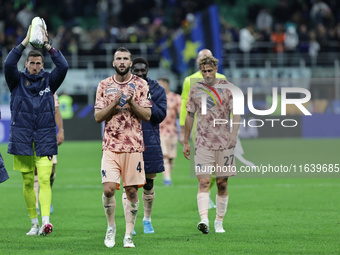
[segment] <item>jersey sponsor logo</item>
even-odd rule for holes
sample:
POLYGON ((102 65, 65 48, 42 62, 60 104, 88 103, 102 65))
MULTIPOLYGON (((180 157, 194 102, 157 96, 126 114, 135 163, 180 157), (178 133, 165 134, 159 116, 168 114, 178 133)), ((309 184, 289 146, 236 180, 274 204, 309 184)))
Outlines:
POLYGON ((107 95, 114 94, 118 92, 118 88, 107 88, 109 89, 105 89, 105 94, 107 95))
POLYGON ((39 93, 40 96, 42 96, 46 93, 50 92, 51 91, 49 86, 47 87, 43 90, 42 89, 39 93))
POLYGON ((107 170, 101 170, 102 176, 103 178, 107 178, 106 171, 107 170))

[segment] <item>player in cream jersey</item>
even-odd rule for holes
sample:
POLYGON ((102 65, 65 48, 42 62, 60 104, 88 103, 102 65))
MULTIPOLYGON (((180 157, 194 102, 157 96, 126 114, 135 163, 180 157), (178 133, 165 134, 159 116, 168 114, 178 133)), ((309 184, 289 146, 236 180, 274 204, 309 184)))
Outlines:
POLYGON ((113 66, 116 72, 113 76, 107 78, 100 82, 97 89, 95 107, 95 120, 99 123, 105 120, 105 125, 102 145, 103 153, 101 165, 101 171, 103 187, 103 193, 102 200, 108 224, 104 244, 109 248, 114 247, 116 231, 115 216, 116 201, 114 196, 115 190, 119 188, 121 176, 127 197, 127 201, 124 209, 125 213, 126 229, 123 243, 125 248, 135 247, 132 238, 132 234, 138 210, 139 203, 138 198, 138 188, 144 186, 145 182, 144 162, 142 153, 145 149, 142 130, 142 121, 149 121, 151 114, 151 110, 152 104, 150 100, 147 83, 143 79, 131 74, 130 69, 132 64, 131 53, 125 47, 119 47, 114 55, 113 66))
POLYGON ((172 170, 174 166, 174 161, 177 155, 177 146, 179 137, 176 122, 181 109, 181 96, 169 90, 169 84, 170 82, 168 78, 159 78, 158 81, 160 85, 164 88, 166 92, 167 102, 167 115, 163 122, 160 125, 160 131, 161 143, 163 154, 165 171, 163 173, 163 183, 167 186, 171 185, 171 176, 172 170))
POLYGON ((236 174, 235 167, 234 152, 240 120, 240 115, 233 115, 234 125, 231 133, 229 125, 214 125, 214 119, 224 119, 229 121, 233 108, 233 97, 231 91, 226 88, 215 88, 219 84, 229 84, 227 81, 216 78, 218 60, 211 56, 205 56, 199 62, 199 67, 204 79, 203 81, 197 83, 190 89, 187 107, 188 112, 185 122, 185 132, 183 153, 186 158, 190 160, 190 150, 189 139, 195 115, 197 111, 197 132, 195 146, 195 172, 199 182, 199 190, 197 196, 198 209, 201 220, 198 225, 197 228, 205 234, 209 234, 209 222, 208 218, 209 198, 209 188, 211 180, 212 169, 218 169, 218 165, 223 171, 215 171, 217 188, 216 203, 216 216, 214 225, 216 233, 224 233, 223 224, 223 219, 226 213, 229 195, 227 187, 228 185, 228 178, 236 174), (206 102, 201 102, 205 92, 208 96, 206 102), (202 107, 206 107, 206 113, 202 112, 202 107), (211 97, 214 93, 217 97, 217 100, 211 97))

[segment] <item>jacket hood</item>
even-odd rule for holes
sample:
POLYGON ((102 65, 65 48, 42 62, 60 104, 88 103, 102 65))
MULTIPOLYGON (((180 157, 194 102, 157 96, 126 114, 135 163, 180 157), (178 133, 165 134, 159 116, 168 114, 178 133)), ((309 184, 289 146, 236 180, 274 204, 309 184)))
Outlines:
POLYGON ((35 82, 43 77, 43 76, 45 72, 44 68, 41 69, 40 73, 36 75, 34 74, 29 74, 27 68, 25 67, 23 74, 30 80, 34 82, 35 82))
POLYGON ((27 70, 27 68, 25 68, 23 73, 24 75, 27 79, 25 82, 25 86, 27 91, 28 91, 32 94, 35 95, 41 91, 43 89, 45 89, 46 83, 44 76, 45 72, 44 69, 41 70, 39 74, 35 75, 36 74, 29 74, 27 70))

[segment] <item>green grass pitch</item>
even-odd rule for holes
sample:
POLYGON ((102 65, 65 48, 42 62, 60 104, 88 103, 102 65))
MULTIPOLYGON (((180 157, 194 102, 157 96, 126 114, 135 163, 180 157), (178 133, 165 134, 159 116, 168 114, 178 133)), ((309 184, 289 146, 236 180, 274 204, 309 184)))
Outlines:
MULTIPOLYGON (((101 200, 102 190, 100 171, 101 151, 101 142, 66 142, 59 149, 56 180, 53 189, 53 199, 54 213, 50 216, 55 230, 47 237, 24 235, 30 229, 30 222, 22 193, 22 181, 20 173, 12 170, 13 156, 7 154, 7 144, 0 145, 0 149, 11 179, 0 185, 0 254, 163 254, 333 254, 340 254, 340 178, 311 178, 307 173, 300 178, 292 176, 276 175, 276 178, 264 178, 260 174, 253 178, 230 178, 229 183, 229 191, 230 195, 228 209, 224 222, 225 234, 215 234, 213 228, 215 210, 209 210, 210 234, 204 235, 195 227, 199 221, 196 199, 198 186, 196 178, 190 178, 190 161, 184 159, 180 144, 173 175, 173 186, 163 187, 161 174, 155 181, 156 197, 152 217, 155 234, 144 234, 142 225, 143 207, 141 202, 135 227, 137 234, 133 239, 136 249, 123 249, 123 238, 125 231, 125 224, 121 200, 121 191, 117 191, 116 196, 117 203, 116 216, 117 233, 115 248, 107 249, 103 243, 106 230, 106 220, 101 200)), ((265 164, 304 164, 319 163, 340 164, 339 150, 340 139, 323 140, 319 139, 252 139, 242 141, 246 159, 253 161, 256 165, 265 164)), ((216 192, 215 185, 211 194, 214 199, 216 192)), ((238 166, 243 165, 237 161, 238 166)))

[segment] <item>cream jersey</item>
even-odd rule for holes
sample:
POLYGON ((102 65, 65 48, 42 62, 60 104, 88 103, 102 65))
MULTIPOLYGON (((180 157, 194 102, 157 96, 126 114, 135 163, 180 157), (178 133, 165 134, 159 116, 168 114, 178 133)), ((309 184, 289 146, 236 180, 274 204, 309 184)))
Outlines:
POLYGON ((105 120, 105 124, 102 147, 103 151, 124 152, 143 152, 145 148, 143 140, 142 126, 142 122, 133 111, 126 100, 126 96, 130 87, 132 87, 135 91, 134 95, 132 99, 139 105, 142 107, 151 108, 153 103, 148 99, 148 94, 149 88, 147 83, 142 79, 134 75, 132 75, 130 79, 122 83, 115 80, 113 75, 101 81, 97 87, 96 100, 94 107, 96 109, 102 109, 108 106, 114 99, 116 93, 120 90, 124 91, 118 106, 116 106, 114 113, 111 118, 105 120))
POLYGON ((161 137, 170 136, 178 136, 176 121, 181 109, 181 96, 173 92, 170 92, 166 95, 167 99, 167 114, 165 119, 161 122, 159 126, 160 130, 160 135, 161 137))
POLYGON ((230 139, 230 114, 233 108, 233 97, 231 91, 226 88, 214 88, 218 84, 232 84, 222 79, 216 79, 216 83, 214 86, 210 86, 201 82, 196 83, 190 90, 186 109, 188 112, 193 113, 197 112, 197 131, 196 135, 195 148, 204 148, 210 150, 219 150, 226 149, 230 139), (203 103, 202 97, 206 97, 206 114, 202 114, 202 109, 203 103), (226 124, 214 124, 214 120, 221 119, 228 121, 226 124))

